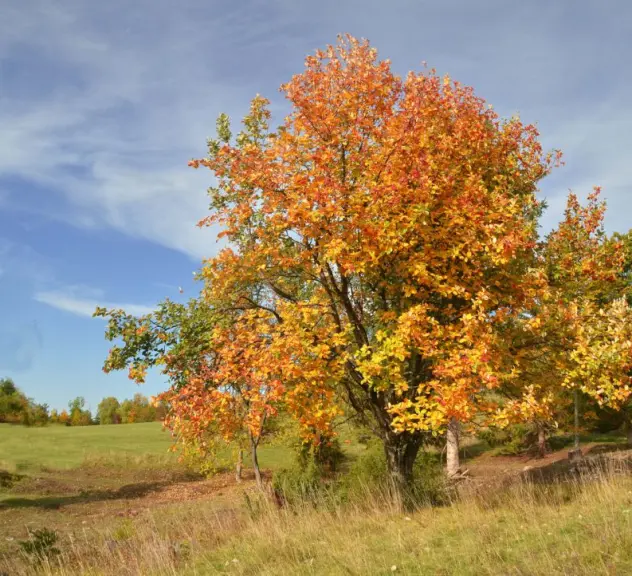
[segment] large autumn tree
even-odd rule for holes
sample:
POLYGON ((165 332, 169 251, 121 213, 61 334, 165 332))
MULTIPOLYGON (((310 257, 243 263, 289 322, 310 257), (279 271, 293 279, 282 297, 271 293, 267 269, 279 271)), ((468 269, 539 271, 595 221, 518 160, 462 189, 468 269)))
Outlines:
POLYGON ((499 386, 504 378, 498 332, 494 327, 535 299, 542 280, 531 263, 540 206, 535 197, 537 182, 548 173, 556 157, 542 152, 535 126, 525 126, 516 118, 502 120, 470 89, 430 71, 398 77, 369 44, 346 36, 336 45, 307 58, 305 70, 281 88, 292 109, 279 128, 270 130, 268 101, 257 95, 238 135, 233 141, 227 116, 219 117, 217 139, 209 141, 209 156, 189 163, 212 170, 217 184, 211 189, 212 213, 201 225, 220 224, 230 246, 204 264, 204 296, 218 312, 239 310, 241 317, 233 326, 255 332, 262 341, 260 361, 267 366, 267 378, 283 382, 285 398, 307 432, 325 426, 337 410, 327 409, 335 399, 343 399, 345 410, 357 413, 383 441, 394 486, 404 492, 412 479, 413 464, 426 435, 443 430, 450 418, 465 422, 473 416, 485 390, 499 386), (322 408, 303 410, 313 398, 321 399, 322 408))

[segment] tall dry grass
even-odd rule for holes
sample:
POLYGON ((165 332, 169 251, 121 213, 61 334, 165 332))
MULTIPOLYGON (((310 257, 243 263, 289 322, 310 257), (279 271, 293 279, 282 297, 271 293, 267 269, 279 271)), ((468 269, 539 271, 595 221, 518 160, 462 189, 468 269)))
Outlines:
POLYGON ((198 504, 184 504, 137 518, 122 520, 114 530, 76 530, 74 535, 59 539, 60 555, 38 566, 19 555, 4 560, 0 569, 11 575, 36 573, 72 575, 230 574, 251 575, 296 574, 346 574, 519 575, 567 575, 632 574, 632 481, 626 460, 603 459, 557 478, 533 478, 490 489, 472 490, 445 506, 421 509, 409 515, 400 513, 382 493, 373 491, 344 504, 324 492, 317 500, 301 502, 279 511, 270 501, 253 493, 236 508, 219 512, 198 504))

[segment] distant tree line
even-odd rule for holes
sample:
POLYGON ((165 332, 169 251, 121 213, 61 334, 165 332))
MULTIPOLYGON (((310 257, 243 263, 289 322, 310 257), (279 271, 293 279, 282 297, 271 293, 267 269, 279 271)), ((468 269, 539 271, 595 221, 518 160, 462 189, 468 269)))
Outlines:
POLYGON ((155 404, 149 401, 147 397, 137 392, 132 399, 126 399, 120 402, 114 397, 107 397, 102 400, 98 406, 97 411, 97 419, 100 424, 117 424, 158 421, 162 421, 166 413, 166 406, 162 403, 155 404))
POLYGON ((83 426, 103 424, 117 424, 160 421, 164 419, 166 412, 166 407, 163 402, 156 404, 140 393, 135 394, 133 398, 120 401, 114 397, 106 397, 99 403, 95 417, 85 406, 85 399, 79 396, 68 403, 68 408, 60 411, 55 409, 49 410, 48 404, 39 404, 24 394, 10 378, 2 378, 0 382, 0 423, 20 424, 30 426, 40 426, 48 424, 60 424, 70 426, 83 426))
POLYGON ((48 404, 39 404, 19 390, 13 381, 9 378, 0 379, 0 422, 28 425, 41 425, 46 423, 49 419, 48 408, 48 404))

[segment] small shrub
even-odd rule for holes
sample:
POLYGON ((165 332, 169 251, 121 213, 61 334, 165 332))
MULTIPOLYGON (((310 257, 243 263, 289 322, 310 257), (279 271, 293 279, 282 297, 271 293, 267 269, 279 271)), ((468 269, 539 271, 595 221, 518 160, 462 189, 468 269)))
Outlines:
POLYGON ((342 482, 345 489, 352 493, 375 487, 382 487, 388 477, 388 473, 386 459, 382 445, 377 439, 373 438, 366 443, 367 448, 352 464, 348 473, 344 477, 342 482))
POLYGON ((357 438, 357 442, 362 445, 367 446, 374 437, 370 434, 364 432, 359 434, 357 438))
POLYGON ((342 449, 339 440, 335 438, 317 443, 304 442, 295 437, 287 442, 295 451, 295 462, 293 466, 279 470, 274 474, 272 486, 277 495, 282 497, 286 505, 292 506, 301 503, 310 503, 314 505, 319 501, 322 505, 326 499, 328 503, 334 495, 332 489, 335 485, 335 479, 341 465, 346 460, 346 455, 342 449))
POLYGON ((34 562, 39 563, 49 560, 61 552, 55 545, 58 539, 56 532, 47 528, 43 528, 29 532, 29 539, 17 542, 23 553, 34 562))
POLYGON ((118 542, 128 540, 132 538, 135 534, 135 528, 133 522, 129 519, 125 518, 121 523, 114 531, 112 535, 112 539, 118 542))
POLYGON ((309 443, 302 443, 298 448, 297 464, 302 471, 313 465, 320 470, 321 475, 328 474, 332 474, 338 471, 346 456, 342 449, 338 437, 316 445, 309 443))
POLYGON ((524 453, 531 446, 537 443, 537 434, 535 437, 526 425, 520 424, 515 424, 502 429, 498 428, 490 428, 480 431, 477 435, 479 439, 487 443, 490 447, 494 449, 494 454, 499 455, 516 455, 524 453))
POLYGON ((291 506, 301 503, 309 502, 314 503, 321 498, 325 487, 322 477, 322 470, 317 466, 315 462, 311 461, 305 466, 296 465, 293 467, 280 470, 274 474, 272 486, 275 491, 282 496, 286 504, 291 506))
POLYGON ((456 497, 456 493, 453 487, 446 480, 445 472, 440 459, 440 454, 423 451, 419 454, 415 462, 414 471, 414 483, 413 487, 415 499, 419 504, 437 506, 444 506, 453 502, 456 497))
POLYGON ((26 476, 23 475, 15 474, 9 472, 5 470, 0 469, 0 488, 11 488, 22 479, 26 476))
POLYGON ((189 441, 179 443, 180 456, 178 460, 192 472, 200 475, 204 477, 211 477, 230 468, 230 463, 222 452, 223 445, 214 438, 209 438, 205 443, 189 441))

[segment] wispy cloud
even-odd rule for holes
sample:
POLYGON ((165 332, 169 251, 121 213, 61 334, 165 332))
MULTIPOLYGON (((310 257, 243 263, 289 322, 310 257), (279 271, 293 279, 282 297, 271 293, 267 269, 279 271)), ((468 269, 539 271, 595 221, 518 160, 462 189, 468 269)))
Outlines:
MULTIPOLYGON (((175 249, 196 259, 213 254, 215 232, 194 227, 208 210, 204 189, 212 183, 210 173, 186 168, 188 158, 205 155, 204 142, 212 133, 216 115, 223 110, 238 119, 247 108, 249 98, 258 92, 271 96, 278 108, 277 86, 300 68, 305 54, 335 39, 337 33, 346 31, 369 38, 402 74, 425 60, 464 83, 471 84, 503 114, 519 111, 527 121, 538 121, 546 146, 565 149, 568 166, 544 187, 551 200, 563 196, 567 189, 602 184, 613 208, 608 220, 612 229, 629 226, 625 212, 629 208, 630 146, 625 128, 632 124, 632 113, 627 95, 632 87, 632 73, 626 59, 632 8, 627 0, 613 0, 605 11, 597 3, 555 2, 508 3, 503 0, 484 0, 474 5, 463 0, 434 3, 400 0, 395 7, 380 0, 304 3, 287 0, 246 0, 213 8, 202 0, 188 0, 176 4, 162 0, 115 1, 97 4, 74 0, 54 4, 46 0, 26 0, 26 4, 5 9, 0 24, 0 176, 35 183, 64 201, 46 208, 47 215, 81 227, 107 227, 175 249)), ((3 185, 0 196, 11 193, 10 201, 37 211, 41 204, 17 186, 3 185)), ((551 221, 560 215, 551 211, 551 221)))
POLYGON ((97 297, 84 297, 78 296, 75 289, 69 288, 60 290, 42 291, 35 294, 34 299, 39 302, 58 309, 78 316, 91 317, 97 307, 104 307, 110 309, 123 309, 128 313, 137 316, 149 314, 154 308, 144 305, 107 302, 97 297))
MULTIPOLYGON (((206 215, 208 206, 205 190, 212 182, 211 175, 187 168, 188 159, 205 155, 205 140, 214 130, 215 118, 220 111, 243 113, 247 108, 248 99, 258 90, 251 78, 244 47, 262 54, 273 45, 283 47, 293 35, 281 33, 287 25, 287 15, 256 1, 224 7, 220 16, 204 2, 195 0, 184 6, 142 0, 131 5, 123 0, 99 6, 75 0, 53 4, 44 0, 27 0, 27 6, 5 11, 0 27, 0 62, 2 66, 0 121, 0 177, 9 176, 50 189, 67 201, 50 210, 51 216, 79 226, 105 226, 179 250, 197 259, 214 253, 216 231, 196 229, 195 223, 206 215), (257 16, 270 14, 274 19, 262 25, 252 21, 253 9, 257 16)), ((37 210, 37 204, 22 195, 23 201, 37 210)), ((21 203, 14 193, 13 203, 21 203)))

